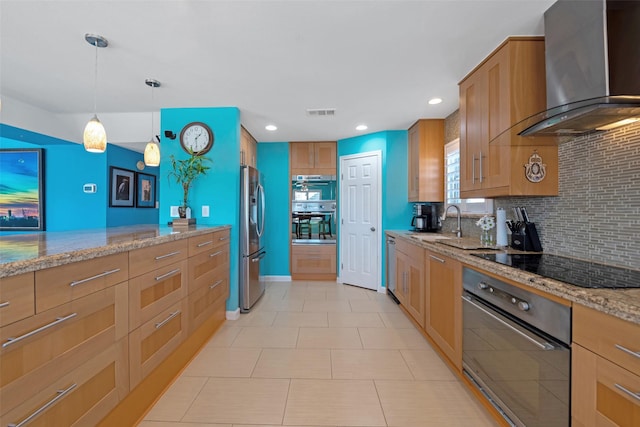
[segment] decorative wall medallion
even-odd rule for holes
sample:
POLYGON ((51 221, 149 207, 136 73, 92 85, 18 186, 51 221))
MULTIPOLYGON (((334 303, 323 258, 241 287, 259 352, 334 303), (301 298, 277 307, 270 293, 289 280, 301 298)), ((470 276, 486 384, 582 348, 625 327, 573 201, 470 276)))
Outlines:
POLYGON ((545 178, 546 174, 546 164, 542 163, 542 158, 534 149, 534 153, 530 156, 528 164, 524 164, 525 170, 525 175, 527 179, 531 182, 536 183, 541 182, 545 178))

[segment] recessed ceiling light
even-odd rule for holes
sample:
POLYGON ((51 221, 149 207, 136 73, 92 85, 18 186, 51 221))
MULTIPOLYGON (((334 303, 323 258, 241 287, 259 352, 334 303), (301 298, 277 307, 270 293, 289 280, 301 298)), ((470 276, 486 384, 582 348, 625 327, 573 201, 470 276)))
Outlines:
POLYGON ((356 130, 361 131, 368 129, 368 126, 363 124, 361 124, 356 127, 356 130))
POLYGON ((277 130, 277 126, 273 125, 268 125, 264 127, 266 128, 265 129, 269 131, 273 131, 277 130))
POLYGON ((443 101, 442 100, 441 98, 433 98, 428 101, 428 104, 433 105, 439 104, 443 101))

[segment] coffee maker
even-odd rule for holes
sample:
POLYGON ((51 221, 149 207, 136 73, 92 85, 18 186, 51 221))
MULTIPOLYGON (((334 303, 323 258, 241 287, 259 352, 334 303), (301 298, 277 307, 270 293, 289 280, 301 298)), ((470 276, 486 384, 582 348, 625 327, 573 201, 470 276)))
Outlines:
POLYGON ((410 225, 413 227, 413 231, 420 232, 436 232, 438 229, 438 222, 436 206, 437 205, 421 203, 415 203, 413 209, 413 217, 410 225))

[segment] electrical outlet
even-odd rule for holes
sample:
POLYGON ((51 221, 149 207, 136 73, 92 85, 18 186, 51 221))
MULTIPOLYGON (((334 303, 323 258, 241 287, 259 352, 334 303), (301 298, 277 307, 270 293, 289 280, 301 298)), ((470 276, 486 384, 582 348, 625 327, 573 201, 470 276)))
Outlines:
POLYGON ((170 216, 173 217, 179 217, 178 206, 171 206, 170 209, 170 216))
POLYGON ((203 205, 202 208, 202 217, 209 217, 210 213, 209 206, 207 205, 203 205))

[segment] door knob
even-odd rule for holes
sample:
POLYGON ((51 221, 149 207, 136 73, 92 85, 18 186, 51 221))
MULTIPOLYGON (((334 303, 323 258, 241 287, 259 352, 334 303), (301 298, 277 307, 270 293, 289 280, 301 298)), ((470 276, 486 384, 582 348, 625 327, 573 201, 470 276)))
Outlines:
POLYGON ((375 227, 371 227, 370 229, 372 232, 376 230, 375 227))

